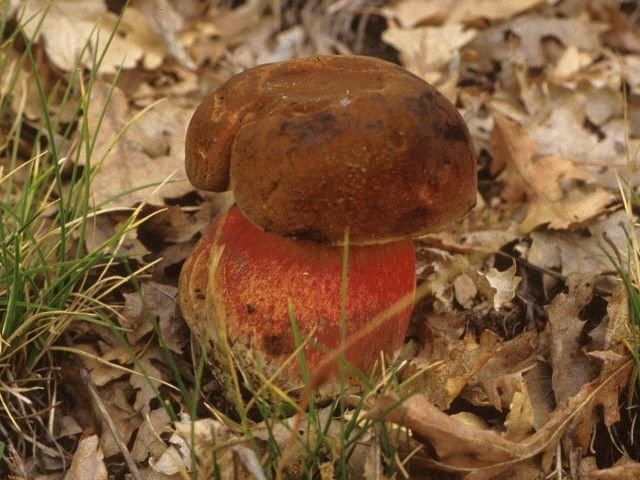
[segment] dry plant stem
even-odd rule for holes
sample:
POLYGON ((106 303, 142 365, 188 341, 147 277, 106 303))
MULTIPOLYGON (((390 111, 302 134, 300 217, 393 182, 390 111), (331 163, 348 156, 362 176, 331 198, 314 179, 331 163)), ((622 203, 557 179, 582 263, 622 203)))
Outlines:
POLYGON ((131 474, 135 480, 144 480, 137 468, 136 464, 129 451, 123 438, 101 399, 94 384, 92 382, 86 369, 82 368, 80 370, 80 375, 83 382, 89 391, 97 409, 97 413, 103 418, 112 434, 117 445, 122 454, 131 474))

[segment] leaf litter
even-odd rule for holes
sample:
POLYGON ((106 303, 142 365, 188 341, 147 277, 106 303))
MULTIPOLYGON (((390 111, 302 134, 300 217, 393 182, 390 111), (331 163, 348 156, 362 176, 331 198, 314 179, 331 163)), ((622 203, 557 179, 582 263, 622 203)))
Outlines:
MULTIPOLYGON (((394 60, 437 87, 456 104, 467 121, 479 155, 479 205, 449 229, 418 239, 419 281, 427 289, 412 318, 410 352, 399 377, 412 380, 405 391, 366 398, 366 417, 382 419, 411 433, 397 444, 412 472, 426 476, 437 470, 468 478, 536 478, 551 474, 583 479, 637 478, 640 449, 628 441, 616 455, 590 449, 595 437, 602 446, 616 443, 601 432, 623 425, 620 431, 633 438, 635 425, 624 422, 624 406, 635 409, 633 365, 627 350, 634 337, 626 295, 602 246, 626 262, 628 217, 621 207, 618 176, 634 188, 640 184, 636 158, 640 149, 640 17, 631 2, 598 1, 502 0, 401 0, 393 2, 321 1, 304 6, 259 0, 207 6, 195 1, 140 0, 126 8, 93 89, 88 128, 99 131, 91 158, 78 157, 83 165, 99 165, 91 191, 92 202, 110 208, 97 218, 87 244, 97 246, 117 229, 127 210, 141 205, 153 215, 128 238, 126 251, 139 262, 154 262, 139 288, 119 291, 113 318, 131 347, 124 347, 110 330, 96 327, 71 332, 68 347, 75 350, 144 478, 169 479, 194 470, 189 449, 199 452, 220 444, 219 466, 228 478, 261 478, 260 454, 237 426, 210 414, 225 406, 218 385, 206 374, 201 393, 208 407, 198 413, 206 417, 192 423, 172 381, 175 367, 192 387, 197 356, 176 305, 178 267, 205 226, 233 199, 195 191, 185 179, 183 144, 186 124, 202 96, 239 71, 261 63, 306 55, 352 52, 377 55, 394 60), (172 418, 158 400, 157 392, 180 408, 180 419, 172 418), (172 366, 162 348, 166 348, 178 363, 172 366), (109 85, 122 67, 115 88, 109 85)), ((91 66, 91 52, 106 42, 120 12, 113 2, 68 0, 53 3, 38 33, 32 20, 25 30, 40 40, 40 63, 49 76, 48 90, 64 71, 91 66)), ((91 405, 79 405, 52 419, 62 438, 76 438, 64 478, 106 478, 117 473, 123 452, 91 405), (79 427, 91 426, 95 434, 80 434, 79 427)), ((9 105, 32 120, 38 117, 33 76, 21 71, 9 105)), ((354 459, 365 478, 379 478, 383 464, 376 431, 362 437, 365 450, 354 459)), ((41 13, 49 2, 10 3, 12 16, 26 18, 41 13)), ((43 453, 22 462, 35 478, 47 478, 43 453)), ((75 399, 83 398, 81 383, 67 379, 65 383, 75 399)), ((265 423, 251 424, 256 439, 265 438, 265 423)), ((17 52, 8 52, 11 68, 17 68, 17 52)), ((284 449, 289 432, 281 432, 278 441, 284 449)), ((9 131, 0 123, 0 140, 9 131)), ((62 119, 68 112, 51 107, 62 119)), ((333 422, 330 437, 340 435, 333 422)), ((322 473, 331 478, 330 462, 322 473)))

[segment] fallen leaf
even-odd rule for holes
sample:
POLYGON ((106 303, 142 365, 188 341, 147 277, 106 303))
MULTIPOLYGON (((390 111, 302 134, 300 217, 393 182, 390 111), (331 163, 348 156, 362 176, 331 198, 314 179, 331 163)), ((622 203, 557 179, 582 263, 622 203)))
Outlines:
POLYGON ((64 478, 66 480, 84 480, 88 479, 95 480, 107 480, 108 474, 104 461, 104 455, 98 444, 99 440, 97 435, 91 435, 80 440, 72 459, 71 465, 64 478))
POLYGON ((552 382, 555 398, 558 403, 567 402, 572 397, 586 384, 595 378, 598 372, 598 366, 592 357, 587 354, 580 342, 585 323, 579 319, 579 311, 582 306, 576 304, 575 295, 559 294, 547 308, 549 318, 550 338, 550 362, 553 370, 552 377, 552 382))
POLYGON ((505 431, 502 437, 514 441, 521 441, 531 434, 534 429, 534 417, 532 404, 526 388, 523 391, 515 392, 507 417, 504 423, 505 431))
POLYGON ((443 409, 448 408, 453 401, 488 360, 500 350, 498 336, 489 330, 484 330, 477 342, 472 334, 464 335, 462 340, 442 337, 447 333, 431 329, 429 344, 411 360, 403 373, 407 377, 417 375, 410 385, 411 391, 419 391, 434 404, 443 409))
POLYGON ((140 293, 124 293, 125 303, 120 322, 127 329, 126 336, 132 346, 136 346, 140 340, 153 330, 153 324, 149 317, 150 316, 157 322, 162 341, 167 348, 176 353, 182 353, 188 340, 188 332, 185 328, 184 322, 177 316, 177 288, 173 286, 160 284, 152 281, 142 282, 140 293))
POLYGON ((512 300, 515 296, 517 288, 522 279, 516 275, 516 265, 514 261, 511 266, 506 270, 500 271, 492 267, 487 273, 483 274, 491 286, 495 293, 492 299, 493 305, 496 310, 503 306, 506 303, 512 300))
POLYGON ((381 13, 389 18, 397 19, 403 29, 409 29, 426 22, 438 23, 442 23, 450 13, 451 9, 457 0, 433 0, 426 2, 423 0, 403 0, 392 4, 384 6, 381 10, 381 13))
POLYGON ((496 114, 492 144, 498 164, 504 164, 505 167, 499 178, 506 183, 502 195, 506 200, 517 201, 525 197, 529 200, 527 215, 520 225, 522 232, 528 232, 541 224, 548 224, 550 228, 564 229, 579 225, 601 213, 613 198, 611 194, 600 188, 592 185, 579 188, 580 183, 589 181, 589 176, 575 167, 573 163, 560 156, 543 156, 536 159, 535 154, 539 153, 537 141, 528 135, 523 128, 502 115, 496 114))
MULTIPOLYGON (((45 49, 50 60, 59 68, 68 71, 74 68, 78 59, 82 55, 80 64, 91 69, 94 57, 91 52, 96 52, 100 55, 117 23, 117 15, 108 11, 105 3, 92 0, 60 0, 52 3, 46 0, 32 0, 23 4, 21 15, 25 18, 34 18, 24 26, 28 36, 35 36, 39 18, 47 9, 36 39, 41 35, 45 41, 45 49)), ((140 22, 134 9, 128 8, 124 13, 116 35, 112 38, 103 60, 98 69, 99 73, 114 73, 121 67, 132 68, 142 59, 148 68, 155 68, 160 64, 166 52, 163 42, 152 32, 144 21, 140 22)))
POLYGON ((520 16, 510 21, 497 25, 478 34, 469 46, 485 58, 491 58, 496 61, 505 61, 518 63, 530 67, 545 67, 549 60, 544 51, 542 43, 543 38, 555 38, 566 46, 573 45, 586 52, 597 51, 601 45, 598 35, 598 29, 580 18, 566 18, 546 17, 533 13, 520 16))
POLYGON ((157 458, 163 453, 167 447, 159 435, 165 432, 171 423, 168 413, 163 406, 148 413, 139 429, 131 452, 132 458, 138 462, 143 462, 147 460, 149 456, 157 458))
MULTIPOLYGON (((538 5, 551 2, 544 0, 462 0, 454 3, 453 8, 448 17, 447 22, 460 22, 464 23, 479 19, 494 20, 507 19, 515 16, 538 5)), ((556 0, 550 3, 557 3, 558 0, 556 0)))
POLYGON ((407 427, 419 441, 429 445, 429 449, 421 449, 415 456, 428 463, 431 467, 459 474, 467 474, 473 480, 496 478, 498 474, 514 468, 518 465, 538 458, 541 463, 541 470, 548 473, 560 437, 570 425, 582 424, 585 418, 591 418, 597 405, 605 405, 605 410, 617 408, 618 394, 626 383, 633 368, 633 362, 627 357, 602 352, 600 356, 604 361, 604 366, 598 378, 582 387, 578 393, 565 405, 558 407, 550 417, 548 422, 536 432, 517 442, 510 441, 494 431, 475 428, 442 412, 423 395, 417 394, 401 400, 394 394, 381 396, 367 414, 367 418, 380 418, 407 427), (434 458, 429 457, 429 451, 435 452, 434 458))
POLYGON ((625 455, 624 455, 612 466, 607 468, 599 469, 598 468, 594 457, 588 457, 584 460, 589 460, 592 465, 589 469, 585 468, 581 462, 580 480, 635 480, 640 477, 640 463, 639 463, 625 455))
POLYGON ((410 71, 431 83, 435 83, 441 76, 442 71, 457 54, 460 48, 467 44, 475 36, 475 29, 466 29, 460 24, 447 24, 440 27, 419 27, 409 30, 402 29, 391 26, 382 34, 382 39, 400 52, 403 65, 410 71))
MULTIPOLYGON (((125 93, 117 87, 114 88, 102 120, 101 115, 108 97, 109 85, 99 81, 94 83, 91 105, 88 116, 89 130, 94 133, 99 128, 91 161, 93 166, 98 167, 92 182, 92 201, 99 205, 103 205, 127 207, 140 202, 162 205, 165 198, 179 197, 194 190, 185 177, 183 148, 178 149, 174 144, 171 151, 157 157, 153 157, 144 152, 143 147, 135 138, 127 137, 121 138, 113 145, 132 115, 128 110, 125 93)), ((170 123, 164 121, 155 123, 156 141, 162 138, 165 132, 170 131, 172 137, 180 137, 186 130, 186 115, 177 109, 164 118, 181 118, 185 121, 177 125, 175 120, 170 123)), ((135 132, 143 131, 140 125, 135 132)), ((158 118, 152 115, 152 119, 158 118)))

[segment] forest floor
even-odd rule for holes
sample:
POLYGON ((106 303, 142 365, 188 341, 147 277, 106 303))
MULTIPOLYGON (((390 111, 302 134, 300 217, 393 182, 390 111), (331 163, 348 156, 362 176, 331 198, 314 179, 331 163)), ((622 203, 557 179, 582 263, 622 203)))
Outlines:
POLYGON ((640 7, 636 1, 610 0, 312 0, 260 0, 205 2, 192 0, 36 0, 8 1, 0 6, 0 478, 37 480, 227 478, 311 478, 640 479, 640 400, 637 380, 640 262, 636 223, 640 177, 640 7), (190 117, 203 97, 234 75, 258 64, 314 55, 351 53, 375 56, 399 64, 436 87, 463 115, 478 153, 478 201, 476 207, 450 228, 417 239, 419 296, 402 357, 385 368, 384 378, 365 390, 302 411, 294 401, 284 409, 248 392, 230 394, 212 372, 183 320, 176 301, 179 268, 206 226, 232 203, 231 195, 198 191, 185 179, 183 142, 190 117), (291 434, 294 417, 305 434, 291 434))

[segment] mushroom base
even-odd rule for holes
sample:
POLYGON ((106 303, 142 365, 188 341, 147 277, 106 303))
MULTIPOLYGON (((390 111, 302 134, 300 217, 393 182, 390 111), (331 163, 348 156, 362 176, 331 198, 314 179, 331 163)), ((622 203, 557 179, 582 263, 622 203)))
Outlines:
MULTIPOLYGON (((292 322, 296 323, 305 344, 303 349, 307 372, 313 375, 328 353, 340 346, 341 340, 341 300, 343 249, 310 241, 285 238, 261 230, 246 219, 235 205, 211 226, 194 248, 182 269, 179 284, 179 297, 181 309, 188 324, 200 341, 210 341, 213 347, 211 360, 218 368, 228 364, 223 345, 229 345, 248 382, 257 380, 257 371, 273 379, 275 385, 294 394, 305 386, 299 360, 295 353, 298 344, 293 333, 292 322)), ((347 346, 345 357, 350 366, 368 376, 382 353, 392 356, 402 347, 412 309, 408 306, 375 327, 370 334, 350 343, 349 339, 363 330, 376 316, 415 293, 415 253, 413 244, 409 239, 385 244, 350 247, 348 252, 345 325, 347 346)), ((336 364, 320 392, 324 395, 335 393, 338 384, 336 364)), ((350 368, 345 371, 347 384, 358 384, 357 377, 350 368)))

